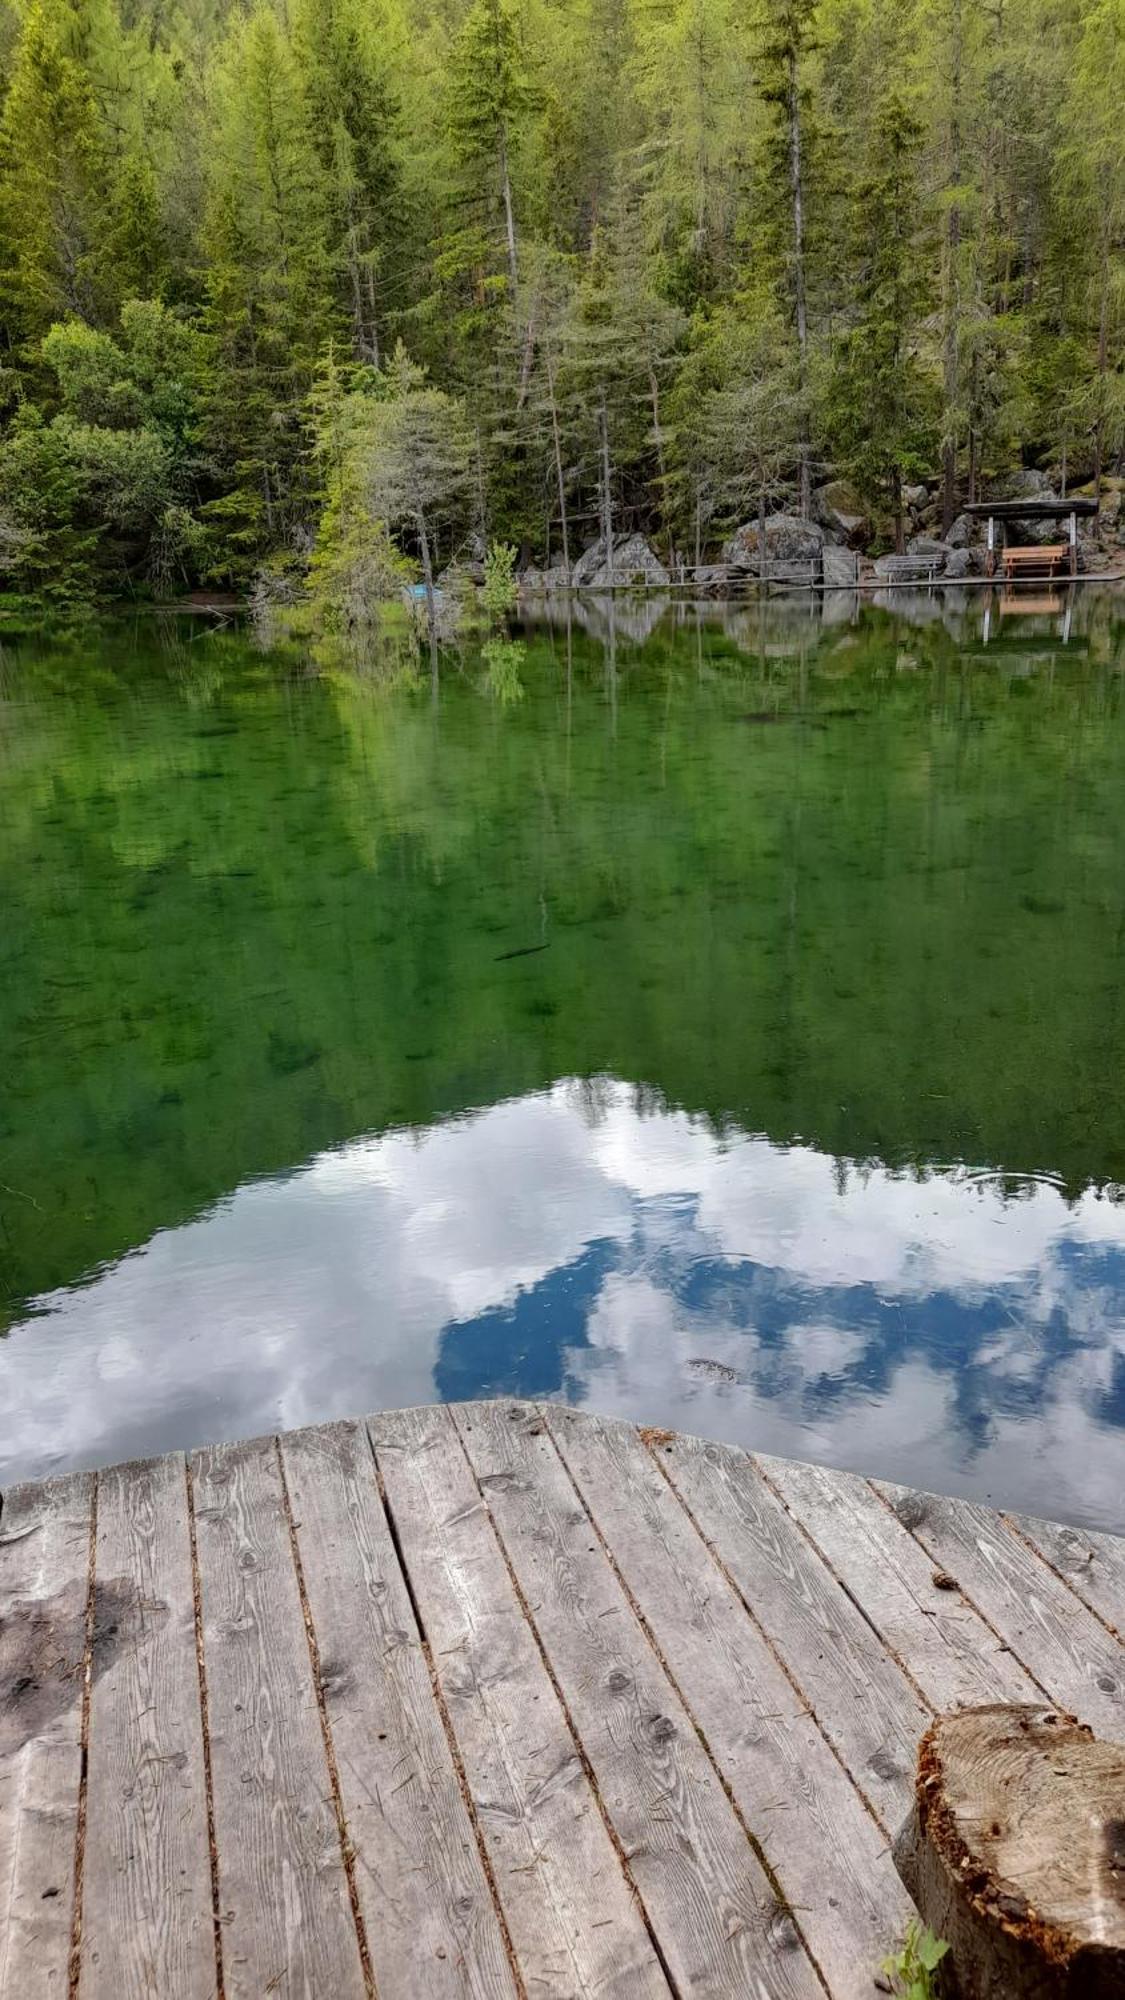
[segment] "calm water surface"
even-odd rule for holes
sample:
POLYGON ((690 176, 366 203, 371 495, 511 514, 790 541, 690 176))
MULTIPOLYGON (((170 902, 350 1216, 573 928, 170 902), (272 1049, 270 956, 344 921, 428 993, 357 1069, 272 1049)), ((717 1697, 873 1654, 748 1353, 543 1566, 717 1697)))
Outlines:
POLYGON ((1125 600, 1090 590, 1072 609, 1015 616, 949 595, 860 610, 843 599, 730 614, 590 610, 522 631, 524 649, 447 657, 440 682, 323 670, 196 622, 119 624, 68 642, 7 645, 0 663, 0 1024, 0 1481, 389 1405, 502 1391, 547 1397, 1098 1524, 1125 1528, 1125 600))

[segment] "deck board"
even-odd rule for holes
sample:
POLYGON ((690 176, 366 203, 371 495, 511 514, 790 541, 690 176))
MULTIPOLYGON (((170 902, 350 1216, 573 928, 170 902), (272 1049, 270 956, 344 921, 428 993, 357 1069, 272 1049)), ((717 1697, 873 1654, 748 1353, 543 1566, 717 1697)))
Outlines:
POLYGON ((662 2000, 668 1985, 618 1864, 576 1744, 516 1594, 480 1493, 446 1409, 435 1408, 372 1418, 371 1429, 402 1551, 425 1626, 513 1944, 528 1994, 589 1995, 606 1992, 662 2000))
POLYGON ((8 1490, 0 1517, 0 1995, 5 2000, 37 2000, 66 1994, 74 1907, 75 1862, 82 1766, 83 1667, 95 1480, 83 1474, 8 1490))
POLYGON ((871 1967, 893 1951, 913 1908, 892 1864, 887 1842, 838 1759, 685 1514, 653 1456, 630 1425, 559 1411, 547 1413, 550 1429, 632 1599, 645 1622, 785 1896, 811 1954, 835 1996, 871 2000, 871 1967), (825 1898, 822 1886, 831 1876, 834 1894, 825 1898))
POLYGON ((382 1505, 369 1441, 362 1425, 339 1424, 283 1436, 281 1448, 310 1609, 317 1638, 322 1685, 377 1993, 385 2000, 416 1993, 423 1982, 433 2000, 465 1995, 478 2000, 509 2000, 515 1991, 505 1945, 450 1749, 433 1696, 428 1663, 382 1505))
POLYGON ((287 2000, 323 1995, 335 2000, 364 2000, 369 1992, 352 1911, 274 1441, 268 1439, 199 1451, 191 1460, 197 1531, 226 2000, 259 2000, 264 1991, 287 2000))
POLYGON ((678 1695, 664 1672, 573 1491, 540 1415, 493 1403, 459 1405, 454 1415, 531 1618, 586 1754, 603 1802, 678 1993, 793 2000, 819 1992, 812 1966, 733 1810, 678 1695))
POLYGON ((0 1497, 0 2000, 209 2000, 371 2000, 594 2000, 747 1995, 759 2000, 862 2000, 911 1911, 887 1848, 909 1804, 918 1737, 935 1709, 980 1701, 1049 1699, 1074 1710, 1107 1739, 1125 1740, 1125 1541, 570 1411, 508 1401, 396 1412, 12 1489, 0 1497))
POLYGON ((1037 1702, 1043 1692, 958 1589, 872 1489, 858 1476, 756 1455, 754 1460, 877 1632, 884 1645, 900 1661, 927 1703, 937 1710, 996 1702, 1037 1702))
POLYGON ((952 1575, 999 1636, 1042 1687, 1050 1700, 1064 1706, 1108 1740, 1125 1741, 1125 1660, 1121 1645, 1047 1564, 1001 1517, 974 1503, 915 1493, 895 1485, 873 1481, 926 1551, 952 1575))
POLYGON ((99 1475, 95 1565, 97 1618, 104 1631, 105 1665, 91 1681, 80 2000, 148 2000, 155 1991, 200 2000, 215 1991, 216 1971, 209 1844, 186 1480, 183 1459, 174 1457, 112 1469, 99 1475))
POLYGON ((932 1714, 867 1619, 805 1537, 753 1463, 740 1451, 676 1435, 661 1454, 670 1478, 798 1689, 888 1833, 896 1832, 910 1805, 917 1743, 932 1714))

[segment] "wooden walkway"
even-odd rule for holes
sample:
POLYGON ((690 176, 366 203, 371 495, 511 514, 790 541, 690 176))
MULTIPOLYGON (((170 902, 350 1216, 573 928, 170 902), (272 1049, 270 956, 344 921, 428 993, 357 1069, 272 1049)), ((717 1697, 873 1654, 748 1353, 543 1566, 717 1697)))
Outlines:
POLYGON ((933 1710, 999 1698, 1059 1703, 1111 1738, 1125 1739, 1125 1543, 559 1408, 504 1402, 418 1409, 8 1490, 0 1517, 0 1994, 4 1999, 335 2000, 687 1995, 762 2000, 872 2000, 876 1971, 911 1915, 887 1847, 909 1804, 917 1740, 933 1710))

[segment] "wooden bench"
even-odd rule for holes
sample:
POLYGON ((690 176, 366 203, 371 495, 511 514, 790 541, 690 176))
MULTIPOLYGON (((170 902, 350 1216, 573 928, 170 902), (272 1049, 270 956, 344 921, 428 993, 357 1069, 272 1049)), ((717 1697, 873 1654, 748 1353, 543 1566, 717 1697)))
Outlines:
POLYGON ((1001 554, 1005 577, 1011 580, 1022 575, 1037 576, 1041 574, 1051 576, 1069 556, 1068 544, 1005 548, 1001 554))
POLYGON ((923 581, 930 582, 936 580, 944 567, 945 555, 909 554, 882 557, 876 571, 880 581, 889 583, 923 581))

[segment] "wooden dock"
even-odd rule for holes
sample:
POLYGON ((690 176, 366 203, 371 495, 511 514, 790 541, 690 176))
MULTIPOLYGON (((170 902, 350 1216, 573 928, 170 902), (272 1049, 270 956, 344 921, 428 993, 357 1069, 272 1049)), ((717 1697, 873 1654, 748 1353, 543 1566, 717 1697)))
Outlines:
POLYGON ((10 1489, 0 1515, 0 1993, 4 2000, 267 2000, 419 2000, 693 1995, 761 2000, 874 2000, 876 1973, 911 1915, 887 1845, 908 1811, 917 1742, 933 1711, 997 1699, 1047 1700, 1125 1741, 1125 1542, 560 1408, 500 1402, 416 1409, 10 1489))

